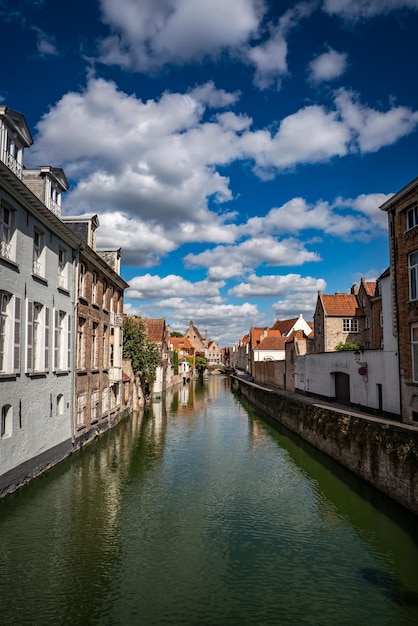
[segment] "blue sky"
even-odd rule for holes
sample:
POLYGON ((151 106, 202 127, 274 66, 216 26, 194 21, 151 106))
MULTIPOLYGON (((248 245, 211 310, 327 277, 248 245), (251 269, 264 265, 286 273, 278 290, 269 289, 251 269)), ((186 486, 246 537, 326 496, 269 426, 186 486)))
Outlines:
POLYGON ((252 326, 267 326, 300 313, 311 322, 318 292, 347 291, 355 281, 377 278, 389 264, 386 216, 378 207, 417 175, 418 91, 415 66, 418 56, 418 0, 316 0, 298 3, 280 0, 147 0, 0 0, 1 58, 0 102, 24 114, 35 141, 24 157, 26 166, 47 165, 63 167, 71 186, 63 201, 64 215, 99 214, 98 248, 122 247, 122 275, 131 285, 125 294, 126 312, 149 317, 165 317, 172 330, 186 331, 190 320, 222 345, 232 345, 252 326))

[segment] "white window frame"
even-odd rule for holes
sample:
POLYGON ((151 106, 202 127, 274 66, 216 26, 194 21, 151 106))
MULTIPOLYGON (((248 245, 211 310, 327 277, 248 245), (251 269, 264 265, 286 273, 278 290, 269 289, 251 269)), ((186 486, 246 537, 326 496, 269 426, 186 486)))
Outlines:
POLYGON ((408 255, 408 262, 409 284, 409 296, 411 301, 418 299, 418 250, 408 255))
POLYGON ((344 318, 342 322, 343 332, 346 333, 358 333, 359 331, 359 324, 358 319, 354 318, 344 318))
POLYGON ((80 263, 79 266, 79 297, 85 298, 86 296, 85 292, 86 290, 86 266, 84 263, 80 263))
POLYGON ((68 289, 68 281, 67 258, 67 250, 59 246, 58 255, 58 287, 64 289, 68 289))
POLYGON ((93 304, 97 304, 98 286, 98 276, 96 272, 92 272, 92 302, 93 304))
POLYGON ((58 394, 56 398, 56 416, 60 416, 64 414, 65 406, 65 399, 63 394, 58 394))
POLYGON ((418 225, 418 206, 415 206, 407 211, 406 230, 410 230, 418 225))
POLYGON ((86 319, 79 316, 77 324, 77 369, 84 370, 86 366, 86 319))
POLYGON ((413 381, 418 383, 418 324, 411 325, 411 345, 412 367, 413 381))
POLYGON ((70 370, 71 366, 71 315, 63 310, 55 309, 54 314, 54 371, 63 371, 70 370))
POLYGON ((44 252, 45 248, 44 243, 44 234, 39 228, 35 227, 34 229, 33 244, 33 257, 32 272, 34 276, 44 277, 45 273, 44 252))
POLYGON ((86 412, 87 400, 87 396, 84 392, 84 394, 80 394, 77 399, 77 417, 76 415, 77 423, 77 427, 80 427, 85 425, 86 421, 86 412))
POLYGON ((13 261, 15 257, 14 252, 13 240, 14 228, 14 211, 2 202, 1 201, 0 212, 0 257, 13 261))
POLYGON ((91 353, 91 369, 98 369, 98 349, 99 323, 94 321, 92 323, 92 330, 91 353))
POLYGON ((20 372, 20 354, 21 332, 21 299, 5 291, 0 291, 0 373, 5 374, 11 374, 20 372))

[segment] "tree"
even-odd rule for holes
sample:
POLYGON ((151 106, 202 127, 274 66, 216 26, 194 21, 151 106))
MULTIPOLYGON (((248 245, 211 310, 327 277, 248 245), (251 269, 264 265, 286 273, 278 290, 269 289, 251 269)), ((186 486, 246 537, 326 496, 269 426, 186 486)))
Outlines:
POLYGON ((177 331, 172 331, 171 333, 170 331, 170 336, 173 337, 177 337, 179 338, 183 337, 183 334, 177 331))
POLYGON ((350 342, 346 342, 346 343, 341 342, 335 346, 335 351, 357 351, 362 350, 362 346, 358 344, 350 342))
POLYGON ((156 369, 161 361, 160 351, 157 345, 148 340, 147 331, 145 324, 139 317, 131 317, 125 316, 123 324, 123 358, 131 359, 132 368, 135 374, 139 374, 142 383, 155 381, 156 369))
POLYGON ((207 369, 207 360, 203 357, 198 355, 195 359, 195 366, 198 371, 200 377, 201 376, 202 376, 205 369, 207 369))

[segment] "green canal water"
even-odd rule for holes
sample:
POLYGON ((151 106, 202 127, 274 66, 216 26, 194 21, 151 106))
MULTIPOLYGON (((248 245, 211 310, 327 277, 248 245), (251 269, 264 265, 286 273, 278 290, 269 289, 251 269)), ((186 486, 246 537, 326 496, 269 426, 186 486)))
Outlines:
POLYGON ((355 479, 298 440, 265 421, 262 414, 241 403, 230 391, 228 378, 213 376, 206 381, 170 391, 164 400, 143 414, 129 419, 22 490, 0 502, 0 622, 1 626, 178 625, 247 625, 389 626, 418 625, 418 520, 355 479))

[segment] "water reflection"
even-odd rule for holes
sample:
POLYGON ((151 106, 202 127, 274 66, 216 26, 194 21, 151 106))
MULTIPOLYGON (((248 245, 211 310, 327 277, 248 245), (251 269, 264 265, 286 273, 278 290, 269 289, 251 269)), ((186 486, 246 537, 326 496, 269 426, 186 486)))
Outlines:
POLYGON ((418 553, 414 535, 410 534, 409 518, 400 511, 389 519, 362 490, 352 489, 330 465, 285 430, 271 426, 260 414, 231 395, 228 378, 213 376, 169 390, 163 399, 131 417, 19 493, 0 502, 0 587, 3 599, 1 623, 6 626, 32 624, 111 625, 192 624, 333 624, 401 625, 418 623, 418 553))

